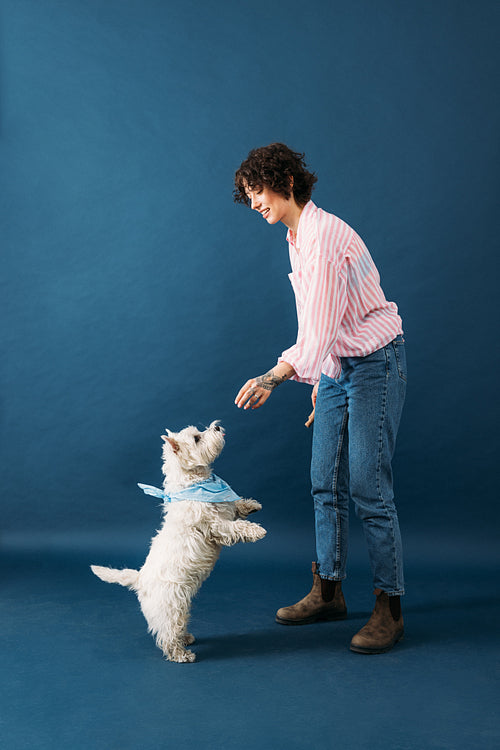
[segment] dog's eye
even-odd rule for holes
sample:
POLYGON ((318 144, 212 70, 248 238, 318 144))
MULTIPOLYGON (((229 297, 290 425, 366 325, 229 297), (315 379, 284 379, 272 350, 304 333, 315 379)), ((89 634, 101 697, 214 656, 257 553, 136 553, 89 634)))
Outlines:
POLYGON ((200 439, 200 436, 198 435, 194 435, 194 439, 195 443, 198 443, 200 439))

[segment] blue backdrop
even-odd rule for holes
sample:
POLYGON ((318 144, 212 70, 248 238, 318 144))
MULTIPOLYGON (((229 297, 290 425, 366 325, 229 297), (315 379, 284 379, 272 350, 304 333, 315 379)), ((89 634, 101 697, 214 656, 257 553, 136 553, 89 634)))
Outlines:
POLYGON ((498 352, 496 322, 498 271, 499 2, 487 0, 252 0, 2 0, 0 7, 0 409, 2 742, 10 750, 194 750, 355 748, 359 750, 494 749, 500 746, 494 662, 498 644, 498 352), (275 624, 274 612, 307 592, 314 550, 309 471, 311 433, 303 426, 310 409, 310 386, 286 382, 258 412, 240 412, 233 397, 246 379, 267 371, 296 337, 296 320, 284 226, 269 227, 257 214, 232 202, 233 173, 250 149, 279 139, 304 152, 319 178, 314 201, 349 222, 364 239, 378 266, 387 298, 397 301, 404 321, 409 370, 408 396, 395 459, 396 490, 406 557, 405 641, 381 657, 360 657, 347 650, 351 637, 367 621, 372 602, 369 566, 354 523, 346 591, 348 620, 288 629, 275 624), (135 596, 117 586, 107 586, 90 574, 89 563, 138 567, 161 516, 156 502, 138 490, 135 482, 160 483, 161 431, 222 419, 229 440, 215 470, 238 491, 264 503, 257 520, 270 531, 264 541, 227 550, 192 605, 197 665, 167 664, 149 636, 135 596))
POLYGON ((309 409, 309 386, 286 383, 259 412, 239 413, 232 401, 243 381, 272 367, 279 353, 295 341, 296 323, 284 227, 268 227, 255 213, 232 203, 232 173, 252 147, 280 140, 303 152, 320 179, 313 200, 350 223, 365 240, 379 268, 387 298, 397 301, 404 321, 410 372, 407 402, 395 462, 398 500, 403 528, 445 534, 465 529, 485 537, 496 511, 498 349, 494 324, 498 281, 497 205, 499 108, 496 82, 498 2, 457 0, 264 2, 243 3, 145 0, 3 0, 1 20, 1 224, 2 228, 1 479, 4 532, 49 535, 150 529, 158 514, 134 483, 160 483, 161 431, 220 418, 229 437, 216 471, 243 494, 258 497, 265 506, 263 522, 276 533, 311 528, 308 470, 311 434, 303 425, 309 409))

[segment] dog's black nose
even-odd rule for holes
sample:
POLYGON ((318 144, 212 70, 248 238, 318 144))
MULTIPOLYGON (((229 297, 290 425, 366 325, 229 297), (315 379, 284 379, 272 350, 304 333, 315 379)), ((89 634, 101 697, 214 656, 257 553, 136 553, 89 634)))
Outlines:
POLYGON ((219 424, 215 425, 215 430, 220 431, 221 428, 219 424))

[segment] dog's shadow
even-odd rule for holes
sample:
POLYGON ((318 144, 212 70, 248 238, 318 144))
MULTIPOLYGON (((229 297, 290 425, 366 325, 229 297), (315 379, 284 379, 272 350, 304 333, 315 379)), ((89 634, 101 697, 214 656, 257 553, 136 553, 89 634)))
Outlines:
POLYGON ((350 639, 357 629, 352 621, 347 620, 336 623, 328 622, 320 622, 308 627, 286 626, 271 623, 265 629, 243 633, 230 633, 222 635, 199 637, 193 645, 193 649, 197 656, 197 661, 214 660, 224 660, 250 657, 254 658, 265 657, 287 653, 314 652, 344 646, 349 643, 350 639))
MULTIPOLYGON (((335 622, 320 622, 305 626, 283 626, 270 621, 263 624, 263 629, 240 633, 200 637, 193 646, 199 661, 268 656, 290 653, 296 654, 347 650, 352 637, 369 618, 371 611, 350 612, 347 619, 335 622)), ((476 643, 498 641, 496 613, 500 604, 498 597, 470 597, 462 600, 416 604, 405 608, 405 639, 398 644, 398 652, 423 646, 448 642, 451 638, 458 642, 469 643, 472 639, 476 643), (485 622, 485 611, 491 614, 485 622)))

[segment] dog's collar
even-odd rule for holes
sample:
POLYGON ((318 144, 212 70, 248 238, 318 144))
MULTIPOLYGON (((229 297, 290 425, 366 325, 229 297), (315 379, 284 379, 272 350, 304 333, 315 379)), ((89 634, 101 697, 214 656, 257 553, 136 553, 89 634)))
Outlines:
POLYGON ((239 499, 239 497, 226 482, 213 473, 209 478, 186 488, 170 494, 161 489, 148 485, 142 484, 138 484, 144 493, 163 499, 164 503, 178 502, 186 500, 212 503, 233 502, 239 499))

